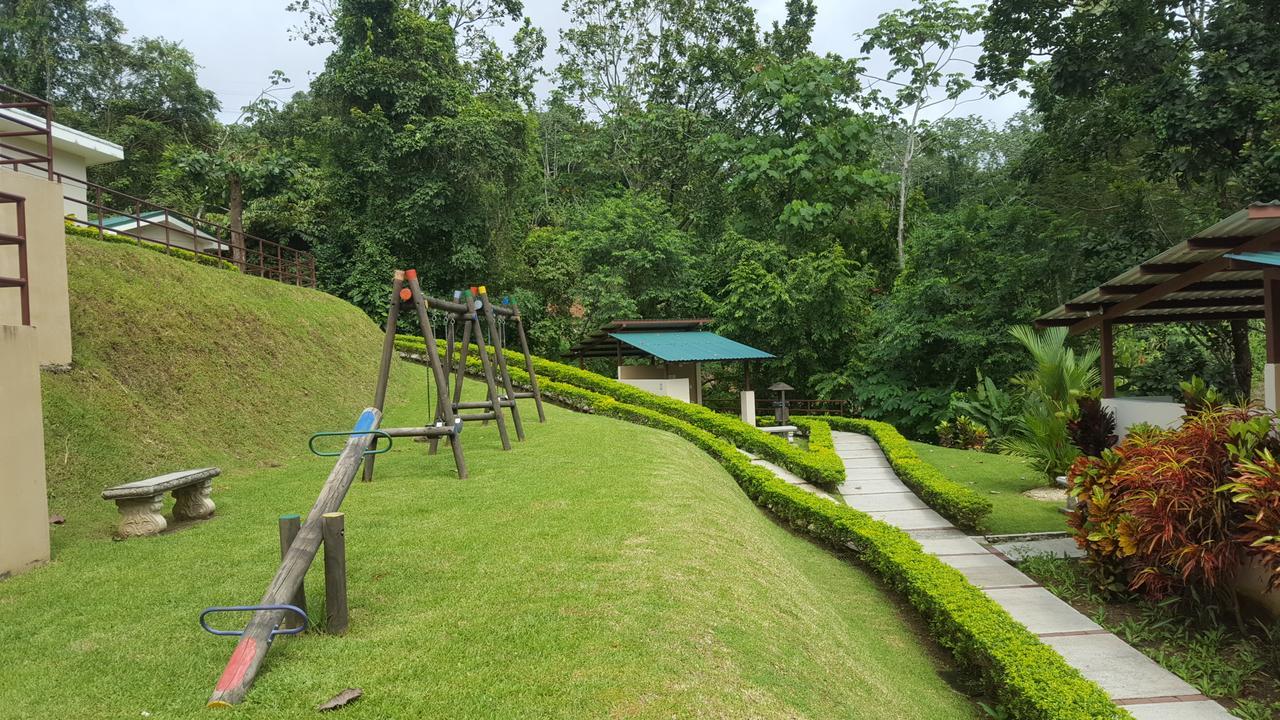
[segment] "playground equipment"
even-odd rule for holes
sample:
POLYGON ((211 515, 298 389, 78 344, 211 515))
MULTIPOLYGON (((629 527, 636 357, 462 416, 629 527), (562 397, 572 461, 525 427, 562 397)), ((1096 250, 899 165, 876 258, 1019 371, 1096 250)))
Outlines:
POLYGON ((207 705, 211 707, 224 707, 242 702, 255 678, 276 635, 301 633, 308 623, 306 612, 295 604, 305 575, 321 545, 325 515, 337 512, 351 485, 362 460, 367 460, 374 437, 384 437, 391 443, 389 433, 379 430, 381 411, 376 408, 365 408, 351 432, 347 433, 348 439, 310 512, 285 552, 279 568, 258 605, 208 608, 201 614, 201 625, 214 634, 236 635, 240 637, 207 705), (210 614, 232 611, 253 611, 253 615, 243 631, 215 630, 205 623, 210 614), (296 622, 285 623, 286 615, 292 615, 296 622))

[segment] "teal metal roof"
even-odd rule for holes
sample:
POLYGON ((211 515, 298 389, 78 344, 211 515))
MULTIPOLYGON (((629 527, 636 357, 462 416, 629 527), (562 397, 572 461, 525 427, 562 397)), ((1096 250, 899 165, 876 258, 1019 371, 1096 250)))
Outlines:
POLYGON ((630 332, 608 333, 611 337, 667 362, 726 361, 773 359, 774 355, 734 341, 711 332, 699 331, 678 331, 674 332, 630 332))
POLYGON ((1228 258, 1252 263, 1276 266, 1280 266, 1280 251, 1255 251, 1251 252, 1230 253, 1226 254, 1228 258))
MULTIPOLYGON (((124 215, 118 215, 102 219, 101 224, 105 227, 112 228, 129 224, 135 224, 139 221, 133 217, 124 215)), ((141 213, 138 217, 145 221, 149 221, 155 219, 164 217, 165 213, 162 211, 152 211, 141 213)))

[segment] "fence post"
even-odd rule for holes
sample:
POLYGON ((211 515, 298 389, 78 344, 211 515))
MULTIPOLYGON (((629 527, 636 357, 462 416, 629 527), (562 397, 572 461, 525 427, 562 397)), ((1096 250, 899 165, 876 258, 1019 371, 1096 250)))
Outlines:
POLYGON ((345 547, 345 517, 343 512, 325 513, 321 518, 324 553, 326 632, 335 635, 345 634, 349 625, 349 617, 347 595, 346 560, 345 547))
MULTIPOLYGON (((279 526, 281 557, 283 560, 301 529, 301 519, 299 514, 291 514, 279 517, 279 526)), ((304 583, 300 580, 297 592, 290 603, 306 612, 306 597, 304 587, 304 583)), ((286 613, 281 623, 281 628, 294 628, 302 625, 302 620, 294 613, 286 613)))

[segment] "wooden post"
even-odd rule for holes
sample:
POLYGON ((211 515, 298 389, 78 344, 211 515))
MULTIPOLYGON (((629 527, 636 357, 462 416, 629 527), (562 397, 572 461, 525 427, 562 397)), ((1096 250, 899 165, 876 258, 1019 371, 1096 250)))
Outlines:
MULTIPOLYGON (((381 413, 375 408, 365 408, 310 512, 263 596, 260 605, 288 604, 301 586, 303 579, 319 548, 321 541, 321 516, 338 510, 353 481, 373 437, 370 432, 379 428, 381 413)), ((242 701, 261 667, 271 643, 272 632, 279 626, 288 610, 257 610, 248 623, 208 703, 210 707, 226 707, 242 701)))
MULTIPOLYGON (((514 388, 511 382, 502 341, 497 329, 495 314, 484 286, 479 286, 479 296, 486 318, 488 330, 495 349, 495 358, 498 369, 502 376, 503 388, 510 403, 510 408, 513 422, 518 440, 523 441, 525 437, 523 430, 514 388)), ((501 415, 501 402, 494 402, 495 412, 501 415)))
POLYGON ((1116 396, 1114 376, 1114 348, 1113 325, 1112 321, 1104 321, 1100 327, 1100 370, 1102 390, 1102 398, 1112 398, 1116 396))
MULTIPOLYGON (((282 515, 279 519, 279 533, 281 560, 285 559, 301 528, 301 520, 298 514, 282 515)), ((306 597, 304 583, 300 580, 296 591, 288 603, 300 608, 306 611, 306 597)), ((281 628, 295 628, 302 626, 302 619, 293 613, 287 613, 281 623, 281 628)))
MULTIPOLYGON (((455 416, 448 399, 449 388, 440 362, 439 349, 431 324, 427 305, 418 280, 416 271, 411 269, 404 274, 410 288, 426 347, 429 362, 439 401, 436 409, 447 427, 451 428, 455 427, 455 416)), ((464 479, 468 475, 460 437, 452 434, 449 439, 459 477, 464 479)))
POLYGON ((529 350, 526 335, 518 305, 513 302, 512 306, 520 348, 525 360, 525 367, 530 379, 530 389, 533 395, 540 424, 546 421, 538 380, 529 350))
MULTIPOLYGON (((382 352, 373 406, 381 412, 384 406, 394 348, 396 330, 401 299, 400 292, 404 285, 405 274, 401 269, 393 272, 393 282, 382 352)), ((375 456, 371 455, 365 459, 362 481, 372 482, 374 472, 375 456)), ((375 436, 371 448, 377 449, 377 440, 375 436)))
POLYGON ((324 552, 326 632, 337 635, 345 634, 349 625, 346 566, 344 512, 330 512, 321 517, 324 552))
POLYGON ((471 310, 470 319, 475 325, 474 336, 478 354, 480 358, 487 386, 488 397, 492 404, 493 411, 504 450, 511 450, 511 444, 506 428, 504 415, 502 411, 494 373, 494 368, 486 347, 485 338, 478 314, 474 306, 474 298, 467 298, 471 310))

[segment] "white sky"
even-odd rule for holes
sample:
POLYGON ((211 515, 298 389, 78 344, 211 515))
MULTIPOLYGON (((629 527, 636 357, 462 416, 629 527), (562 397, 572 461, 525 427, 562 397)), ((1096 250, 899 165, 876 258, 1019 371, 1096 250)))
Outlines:
MULTIPOLYGON (((298 16, 285 10, 287 0, 116 0, 112 3, 131 36, 160 36, 179 42, 192 52, 200 66, 200 82, 216 93, 223 107, 220 117, 225 121, 235 120, 240 107, 257 97, 271 71, 279 68, 302 90, 322 68, 330 46, 313 47, 289 37, 289 28, 296 24, 298 16)), ((910 0, 817 0, 818 11, 813 48, 820 53, 833 52, 846 56, 860 55, 855 34, 875 24, 878 14, 913 4, 910 0)), ((548 36, 548 55, 545 62, 547 70, 555 69, 560 28, 566 23, 560 0, 525 0, 525 11, 548 36)), ((1012 95, 989 101, 973 102, 962 110, 1001 123, 1025 106, 1025 101, 1012 95)), ((785 17, 785 0, 750 0, 758 13, 758 21, 762 28, 785 17)), ((882 58, 873 58, 869 68, 874 72, 887 66, 882 58)))

